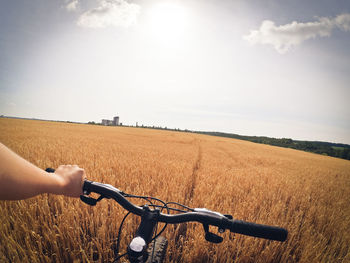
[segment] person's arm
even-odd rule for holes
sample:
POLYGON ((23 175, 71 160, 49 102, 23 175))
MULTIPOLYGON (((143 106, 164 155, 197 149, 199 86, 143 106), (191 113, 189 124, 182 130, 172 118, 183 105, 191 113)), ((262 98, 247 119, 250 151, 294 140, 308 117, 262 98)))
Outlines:
POLYGON ((5 200, 16 200, 29 198, 40 194, 47 193, 60 194, 72 197, 79 197, 82 193, 82 187, 85 176, 84 170, 75 165, 62 165, 58 167, 54 173, 48 173, 32 164, 19 156, 0 143, 0 199, 5 200))

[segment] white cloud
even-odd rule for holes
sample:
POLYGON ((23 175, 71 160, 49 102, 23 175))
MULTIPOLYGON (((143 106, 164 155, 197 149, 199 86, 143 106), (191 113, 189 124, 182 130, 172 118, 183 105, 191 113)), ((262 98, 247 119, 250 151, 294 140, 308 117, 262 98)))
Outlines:
POLYGON ((350 14, 340 14, 342 15, 338 15, 334 20, 336 26, 345 31, 350 31, 350 14))
POLYGON ((79 1, 80 0, 73 0, 69 1, 66 1, 66 3, 65 7, 67 11, 72 12, 77 10, 78 9, 79 1))
POLYGON ((99 6, 84 13, 80 16, 77 22, 78 26, 93 28, 104 28, 110 26, 120 27, 118 26, 126 27, 130 26, 136 23, 138 16, 140 12, 140 6, 136 4, 130 4, 124 0, 99 0, 99 6))
POLYGON ((320 17, 317 21, 304 23, 300 23, 296 21, 286 25, 276 26, 274 22, 269 20, 264 20, 258 30, 251 30, 249 35, 242 36, 246 40, 252 45, 259 44, 268 44, 273 45, 278 52, 282 54, 286 53, 292 46, 296 46, 309 39, 319 37, 326 37, 331 35, 333 29, 338 28, 344 31, 350 31, 350 14, 341 14, 334 18, 320 17))

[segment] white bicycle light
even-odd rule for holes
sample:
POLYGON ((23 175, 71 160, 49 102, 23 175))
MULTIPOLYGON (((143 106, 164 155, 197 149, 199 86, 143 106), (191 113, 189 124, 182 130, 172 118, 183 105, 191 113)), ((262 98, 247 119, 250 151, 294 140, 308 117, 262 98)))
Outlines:
POLYGON ((144 239, 140 237, 137 237, 135 238, 131 241, 130 246, 129 244, 131 250, 137 252, 141 252, 146 245, 146 243, 144 239))

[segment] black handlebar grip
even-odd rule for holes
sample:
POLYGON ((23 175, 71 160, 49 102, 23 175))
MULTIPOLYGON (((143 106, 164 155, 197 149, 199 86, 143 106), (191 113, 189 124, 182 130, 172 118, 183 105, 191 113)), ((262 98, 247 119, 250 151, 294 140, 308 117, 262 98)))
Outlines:
POLYGON ((282 242, 286 240, 288 235, 288 231, 286 229, 278 227, 258 224, 243 221, 239 220, 233 220, 229 229, 233 232, 251 236, 255 237, 262 238, 279 241, 283 241, 282 242))
POLYGON ((55 169, 51 168, 46 168, 45 171, 49 173, 54 173, 55 171, 55 169))
POLYGON ((86 179, 84 179, 83 186, 83 192, 85 192, 90 193, 90 186, 92 182, 93 181, 90 181, 86 179))

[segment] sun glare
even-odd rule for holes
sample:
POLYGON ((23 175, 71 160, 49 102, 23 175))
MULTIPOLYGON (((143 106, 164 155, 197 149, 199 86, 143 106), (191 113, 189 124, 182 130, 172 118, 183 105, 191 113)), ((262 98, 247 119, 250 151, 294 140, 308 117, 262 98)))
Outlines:
POLYGON ((152 7, 149 13, 149 25, 151 33, 155 39, 159 42, 163 43, 170 45, 183 40, 186 29, 188 22, 187 11, 184 6, 176 3, 170 2, 163 2, 165 3, 160 3, 152 7))

